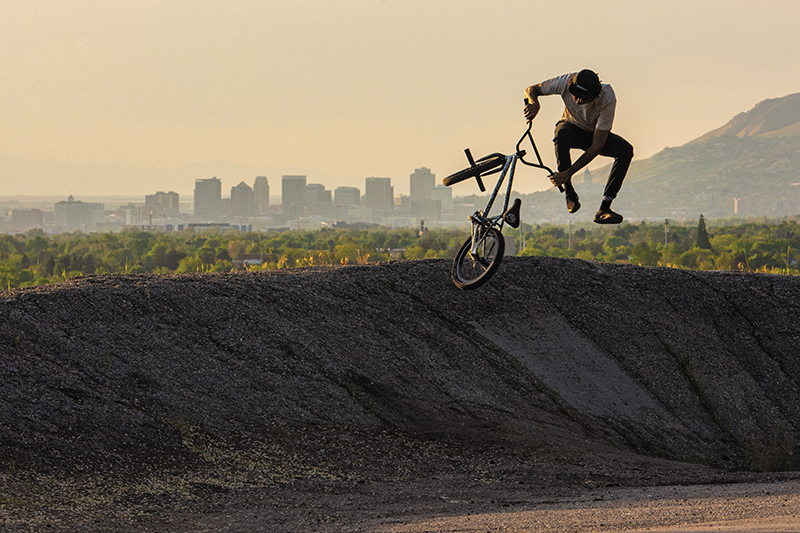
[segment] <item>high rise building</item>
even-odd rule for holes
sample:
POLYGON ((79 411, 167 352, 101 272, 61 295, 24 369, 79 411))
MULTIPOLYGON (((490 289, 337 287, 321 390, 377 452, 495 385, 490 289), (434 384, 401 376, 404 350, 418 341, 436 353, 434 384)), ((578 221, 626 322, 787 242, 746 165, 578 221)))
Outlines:
POLYGON ((453 220, 453 209, 452 188, 442 185, 437 185, 431 192, 431 199, 427 208, 427 212, 424 216, 431 220, 453 220))
POLYGON ((194 216, 205 222, 216 222, 221 218, 222 212, 221 185, 221 181, 215 177, 208 179, 196 179, 194 194, 194 216))
POLYGON ((254 198, 254 207, 256 215, 266 215, 269 209, 270 202, 269 193, 269 184, 267 178, 264 176, 256 176, 253 188, 254 198))
POLYGON ((337 207, 342 206, 352 207, 359 206, 361 201, 360 190, 354 187, 337 187, 334 192, 334 203, 337 207))
POLYGON ((16 209, 11 211, 11 225, 13 230, 18 231, 26 231, 35 228, 44 228, 44 212, 39 209, 24 209, 22 210, 16 209))
POLYGON ((323 184, 308 184, 306 187, 306 206, 310 215, 329 217, 333 214, 332 210, 333 204, 331 191, 326 189, 323 184))
POLYGON ((452 210, 453 204, 452 188, 447 186, 442 185, 438 185, 431 191, 431 199, 437 201, 441 202, 441 208, 444 210, 452 210))
POLYGON ((410 198, 412 203, 416 201, 426 201, 431 199, 431 192, 435 186, 435 174, 431 173, 430 169, 423 167, 415 170, 413 174, 410 175, 410 198))
POLYGON ((145 212, 154 217, 165 218, 177 217, 180 216, 179 203, 179 194, 172 191, 165 193, 160 191, 152 195, 145 195, 145 212))
POLYGON ((365 185, 366 207, 376 209, 392 209, 394 205, 393 187, 391 185, 391 178, 370 177, 366 179, 365 185))
POLYGON ((431 199, 435 188, 435 175, 426 167, 416 169, 410 176, 410 212, 412 216, 430 220, 441 220, 441 202, 431 199))
POLYGON ((237 217, 248 217, 253 215, 255 211, 254 192, 252 188, 243 181, 231 189, 231 215, 237 217))
POLYGON ((87 203, 80 201, 75 201, 73 196, 70 195, 67 201, 62 201, 55 204, 55 226, 59 228, 63 231, 80 230, 86 230, 91 228, 96 224, 102 221, 104 213, 104 204, 98 203, 87 203))
POLYGON ((294 175, 284 175, 282 178, 282 184, 281 201, 283 213, 291 219, 296 219, 304 216, 304 209, 306 202, 306 176, 294 175))

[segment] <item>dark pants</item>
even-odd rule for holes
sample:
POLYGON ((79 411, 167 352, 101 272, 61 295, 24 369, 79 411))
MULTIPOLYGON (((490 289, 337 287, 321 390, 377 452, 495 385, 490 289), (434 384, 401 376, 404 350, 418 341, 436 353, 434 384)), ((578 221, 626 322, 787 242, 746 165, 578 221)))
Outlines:
MULTIPOLYGON (((610 132, 607 140, 599 155, 615 158, 605 187, 604 196, 615 198, 621 187, 633 157, 633 146, 620 136, 610 132)), ((561 121, 556 124, 554 140, 558 171, 563 171, 569 168, 572 163, 569 149, 580 149, 585 151, 591 146, 594 132, 585 130, 570 123, 561 121)), ((570 182, 564 185, 567 191, 573 190, 570 182)))

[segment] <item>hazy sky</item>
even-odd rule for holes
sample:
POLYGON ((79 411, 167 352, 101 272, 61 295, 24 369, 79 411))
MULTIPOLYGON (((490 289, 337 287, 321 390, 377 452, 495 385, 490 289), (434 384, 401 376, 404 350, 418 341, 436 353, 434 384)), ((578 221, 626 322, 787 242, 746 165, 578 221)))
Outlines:
MULTIPOLYGON (((408 177, 417 167, 429 167, 440 179, 464 166, 466 146, 476 155, 511 151, 523 129, 522 94, 526 86, 569 71, 590 67, 614 87, 619 101, 613 130, 634 144, 637 158, 647 158, 667 146, 679 146, 715 128, 764 99, 800 92, 800 2, 795 0, 723 1, 576 0, 565 2, 466 0, 105 0, 0 0, 0 194, 148 194, 162 189, 191 194, 195 178, 218 176, 223 182, 223 197, 241 180, 251 184, 257 174, 267 175, 273 194, 279 193, 281 174, 307 174, 309 182, 364 187, 365 176, 391 177, 397 193, 408 194, 408 177)), ((533 128, 546 164, 553 165, 552 129, 563 108, 558 97, 547 98, 533 128)), ((540 190, 550 185, 542 171, 518 171, 519 191, 540 190)), ((455 195, 469 194, 478 189, 468 183, 456 185, 455 195)))

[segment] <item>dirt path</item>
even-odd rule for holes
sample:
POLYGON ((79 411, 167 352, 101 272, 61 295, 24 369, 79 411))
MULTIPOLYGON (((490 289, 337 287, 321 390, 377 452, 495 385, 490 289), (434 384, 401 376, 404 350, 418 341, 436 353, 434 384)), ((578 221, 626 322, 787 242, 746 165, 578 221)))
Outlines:
POLYGON ((370 530, 401 533, 497 531, 522 532, 661 531, 795 532, 800 531, 800 482, 784 483, 695 486, 649 487, 630 489, 606 489, 590 492, 581 496, 554 500, 519 502, 511 509, 500 512, 480 512, 439 517, 403 523, 384 524, 370 530))
POLYGON ((41 531, 65 531, 130 533, 144 531, 192 532, 207 531, 245 532, 293 532, 342 533, 347 532, 410 533, 537 532, 554 533, 660 531, 800 532, 800 481, 707 485, 613 488, 577 490, 554 486, 551 497, 536 489, 521 488, 507 483, 481 484, 465 478, 421 482, 393 483, 370 483, 354 487, 295 484, 280 488, 235 491, 231 493, 207 494, 188 505, 171 506, 168 502, 154 500, 126 516, 105 516, 67 521, 54 518, 14 529, 0 529, 4 532, 41 531))

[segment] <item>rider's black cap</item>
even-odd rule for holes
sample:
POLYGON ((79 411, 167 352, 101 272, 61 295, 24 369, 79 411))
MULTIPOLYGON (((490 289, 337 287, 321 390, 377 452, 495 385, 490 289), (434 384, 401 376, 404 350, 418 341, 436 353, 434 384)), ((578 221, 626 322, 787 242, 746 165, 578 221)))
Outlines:
POLYGON ((602 89, 600 79, 596 73, 587 69, 583 69, 572 77, 569 82, 568 87, 569 92, 578 98, 585 100, 592 100, 598 96, 602 89))

